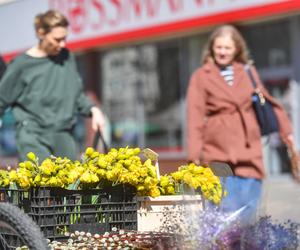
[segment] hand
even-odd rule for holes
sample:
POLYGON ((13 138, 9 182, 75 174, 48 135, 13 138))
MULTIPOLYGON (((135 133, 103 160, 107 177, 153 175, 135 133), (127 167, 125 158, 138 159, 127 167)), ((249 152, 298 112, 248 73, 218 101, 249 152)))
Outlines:
POLYGON ((194 160, 194 165, 195 163, 198 167, 200 164, 200 160, 194 160))
POLYGON ((103 114, 100 109, 95 106, 91 108, 92 118, 92 129, 96 132, 98 130, 102 131, 103 133, 103 129, 105 125, 105 119, 103 114))
POLYGON ((285 138, 284 137, 284 141, 289 149, 291 149, 289 148, 295 149, 295 145, 293 136, 294 135, 290 134, 285 138))
POLYGON ((299 153, 294 149, 296 148, 292 148, 288 150, 290 151, 289 152, 291 161, 291 170, 294 180, 300 183, 300 158, 299 153))
POLYGON ((294 180, 300 183, 300 156, 296 148, 294 141, 293 135, 291 134, 285 138, 285 142, 288 149, 289 156, 291 161, 291 170, 294 180))

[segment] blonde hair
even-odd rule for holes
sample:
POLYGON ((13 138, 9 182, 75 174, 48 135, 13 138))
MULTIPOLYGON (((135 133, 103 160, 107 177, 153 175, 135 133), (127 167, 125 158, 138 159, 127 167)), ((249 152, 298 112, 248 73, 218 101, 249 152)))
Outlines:
POLYGON ((59 12, 55 10, 48 10, 47 12, 39 14, 36 16, 34 21, 34 25, 36 32, 41 29, 45 32, 45 34, 49 33, 54 27, 68 27, 69 23, 67 19, 64 15, 59 12))
POLYGON ((252 62, 249 57, 249 53, 246 42, 245 41, 241 34, 234 26, 230 25, 223 25, 216 29, 210 36, 203 52, 202 57, 202 63, 204 63, 208 61, 214 61, 214 58, 213 47, 215 39, 222 36, 229 35, 232 39, 234 42, 237 52, 234 60, 238 62, 245 63, 250 63, 252 62))

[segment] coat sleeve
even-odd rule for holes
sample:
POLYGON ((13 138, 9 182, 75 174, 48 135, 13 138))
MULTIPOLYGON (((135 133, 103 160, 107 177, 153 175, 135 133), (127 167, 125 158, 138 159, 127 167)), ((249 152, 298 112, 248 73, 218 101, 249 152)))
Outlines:
POLYGON ((25 88, 25 83, 22 79, 22 74, 21 65, 13 61, 7 68, 0 82, 0 116, 2 116, 6 108, 14 104, 14 103, 21 94, 22 93, 24 88, 25 88))
POLYGON ((77 105, 77 110, 80 115, 87 116, 85 117, 91 116, 91 109, 94 105, 95 106, 86 95, 84 92, 83 87, 81 87, 79 96, 76 103, 77 105))
POLYGON ((252 69, 253 73, 254 71, 254 76, 256 81, 258 85, 265 97, 267 99, 272 103, 275 112, 279 123, 280 135, 284 142, 285 141, 288 135, 292 134, 292 125, 290 120, 286 112, 282 106, 275 98, 271 96, 262 83, 256 70, 253 66, 252 69))
POLYGON ((206 96, 203 84, 200 80, 199 72, 197 70, 192 76, 189 83, 187 94, 187 153, 188 153, 187 157, 189 161, 194 161, 201 160, 203 143, 203 131, 205 115, 206 111, 205 110, 206 96))

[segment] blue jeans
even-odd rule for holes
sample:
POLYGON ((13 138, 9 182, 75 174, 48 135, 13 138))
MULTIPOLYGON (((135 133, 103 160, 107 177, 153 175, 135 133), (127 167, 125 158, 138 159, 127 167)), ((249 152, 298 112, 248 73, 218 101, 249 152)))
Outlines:
POLYGON ((252 178, 243 178, 236 176, 230 176, 223 180, 223 186, 225 183, 225 188, 227 191, 227 196, 223 198, 223 199, 220 205, 220 210, 226 213, 230 213, 231 214, 235 213, 236 217, 246 222, 254 222, 257 210, 261 196, 262 190, 262 181, 252 178))

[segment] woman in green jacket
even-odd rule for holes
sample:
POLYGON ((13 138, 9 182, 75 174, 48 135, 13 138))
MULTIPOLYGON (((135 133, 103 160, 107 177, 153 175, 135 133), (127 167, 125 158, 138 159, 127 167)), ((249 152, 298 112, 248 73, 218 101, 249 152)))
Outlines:
POLYGON ((92 124, 93 130, 102 129, 104 125, 104 117, 101 111, 94 105, 90 101, 83 92, 82 82, 78 74, 74 57, 65 47, 67 34, 68 21, 61 13, 51 10, 36 16, 35 21, 35 28, 38 39, 38 44, 16 58, 9 64, 5 73, 0 83, 0 115, 2 115, 6 108, 11 107, 17 123, 16 141, 20 160, 24 160, 28 152, 32 151, 42 160, 51 155, 66 157, 72 159, 76 159, 76 144, 72 132, 78 114, 88 117, 92 116, 92 124))

